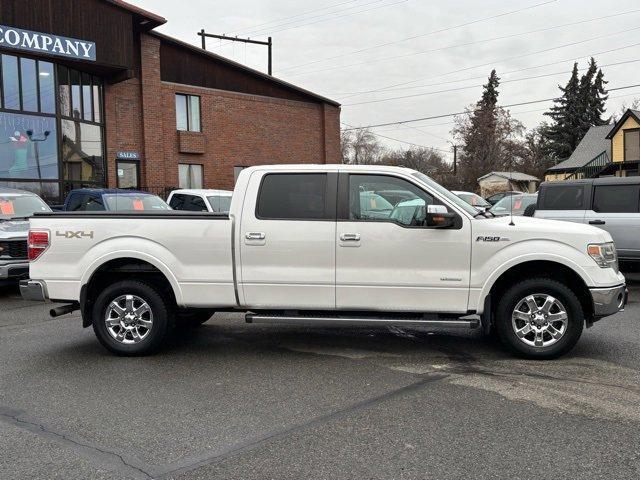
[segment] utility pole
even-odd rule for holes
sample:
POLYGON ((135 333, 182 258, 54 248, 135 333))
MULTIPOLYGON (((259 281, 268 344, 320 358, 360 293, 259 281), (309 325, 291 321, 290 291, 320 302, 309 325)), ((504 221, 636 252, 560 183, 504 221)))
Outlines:
POLYGON ((453 145, 453 174, 456 175, 457 173, 457 145, 453 145))
POLYGON ((207 37, 225 40, 234 41, 252 44, 263 45, 268 46, 268 74, 272 76, 272 50, 273 48, 272 37, 268 37, 268 41, 263 41, 253 40, 249 38, 230 37, 230 36, 206 33, 204 29, 200 29, 202 30, 196 34, 202 37, 201 41, 203 50, 206 50, 206 41, 205 41, 207 37))

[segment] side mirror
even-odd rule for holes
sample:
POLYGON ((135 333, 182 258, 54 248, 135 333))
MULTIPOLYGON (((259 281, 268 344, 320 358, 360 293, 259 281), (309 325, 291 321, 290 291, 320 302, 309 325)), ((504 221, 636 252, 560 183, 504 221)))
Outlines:
POLYGON ((428 205, 426 214, 425 225, 432 228, 441 229, 450 228, 454 227, 455 223, 456 214, 448 211, 444 205, 428 205))

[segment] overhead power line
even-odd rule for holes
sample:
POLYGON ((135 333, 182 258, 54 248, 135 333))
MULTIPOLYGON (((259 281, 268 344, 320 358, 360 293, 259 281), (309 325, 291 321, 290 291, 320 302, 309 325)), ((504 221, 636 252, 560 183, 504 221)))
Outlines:
MULTIPOLYGON (((459 115, 465 115, 473 112, 474 110, 469 111, 457 112, 422 117, 413 119, 396 121, 357 127, 346 129, 345 130, 362 129, 366 129, 394 125, 400 125, 410 123, 414 123, 420 121, 452 117, 459 115)), ((522 102, 505 105, 500 105, 501 108, 507 108, 545 102, 558 100, 558 97, 549 98, 522 102)), ((620 87, 607 89, 608 92, 622 90, 631 88, 640 87, 640 84, 634 84, 620 87)))
MULTIPOLYGON (((320 18, 316 20, 308 23, 296 24, 298 22, 291 22, 284 24, 274 26, 275 30, 270 29, 272 28, 263 29, 251 32, 247 35, 260 35, 271 34, 284 31, 311 25, 327 21, 334 20, 345 17, 367 12, 381 8, 388 7, 407 2, 409 0, 398 0, 390 3, 386 3, 382 5, 378 5, 372 7, 338 15, 332 15, 328 14, 315 17, 311 17, 307 20, 314 18, 320 18)), ((376 0, 365 4, 347 8, 331 13, 341 13, 352 9, 374 4, 386 0, 376 0)))
MULTIPOLYGON (((519 115, 538 112, 547 111, 549 108, 539 108, 538 109, 518 110, 509 112, 513 115, 519 115)), ((446 121, 448 122, 443 122, 432 124, 418 125, 414 127, 420 128, 428 128, 454 124, 454 121, 446 121)), ((607 100, 610 100, 624 98, 640 95, 640 90, 629 94, 621 95, 609 96, 607 100)), ((398 131, 404 128, 410 126, 403 124, 397 127, 380 130, 377 130, 377 132, 391 132, 398 131)))
MULTIPOLYGON (((408 1, 409 0, 398 0, 382 5, 341 15, 335 15, 352 9, 359 8, 386 1, 387 0, 374 0, 367 3, 357 5, 310 17, 304 18, 300 18, 294 21, 277 24, 255 30, 246 28, 237 32, 245 32, 251 30, 243 36, 271 35, 278 32, 331 20, 370 11, 379 8, 390 6, 408 1), (306 22, 313 19, 319 19, 312 22, 295 24, 299 22, 306 22)), ((217 47, 223 47, 233 42, 221 42, 217 47)), ((349 2, 345 2, 334 5, 335 6, 343 5, 347 3, 353 3, 354 0, 349 2)), ((315 10, 318 11, 331 8, 329 6, 315 10)), ((301 14, 290 18, 305 16, 301 14)), ((283 20, 287 20, 286 16, 283 20)))
POLYGON ((640 9, 627 11, 568 23, 537 29, 484 39, 458 44, 451 45, 415 52, 372 59, 350 64, 321 68, 315 70, 300 72, 292 72, 287 76, 298 76, 311 74, 334 70, 340 70, 356 66, 368 65, 377 63, 386 62, 419 55, 485 43, 517 37, 531 34, 544 32, 556 29, 563 28, 613 18, 624 15, 640 12, 640 9))
MULTIPOLYGON (((482 67, 494 66, 499 63, 528 57, 544 53, 597 40, 630 32, 639 30, 640 26, 624 30, 618 31, 588 38, 581 40, 523 54, 509 57, 484 63, 466 67, 454 70, 426 78, 427 79, 432 79, 441 77, 456 73, 460 73, 482 67)), ((374 93, 383 91, 397 87, 408 85, 425 80, 425 78, 421 78, 393 84, 361 92, 354 93, 353 95, 347 95, 346 98, 367 93, 374 93)))
POLYGON ((295 18, 303 17, 309 14, 318 12, 319 11, 326 10, 340 6, 361 1, 359 0, 348 0, 323 7, 307 11, 294 15, 275 19, 238 30, 234 31, 234 34, 239 34, 243 32, 250 31, 262 26, 268 25, 295 18))
MULTIPOLYGON (((342 107, 378 103, 402 99, 405 99, 437 94, 472 89, 482 87, 484 84, 475 84, 466 86, 441 90, 424 92, 413 94, 398 96, 352 103, 343 104, 342 107)), ((501 80, 500 84, 510 83, 555 76, 571 73, 571 71, 565 71, 559 72, 538 75, 502 81, 501 80)), ((640 59, 635 59, 614 63, 601 65, 600 68, 617 66, 640 62, 640 59)), ((587 69, 585 68, 581 68, 580 71, 587 69)))
MULTIPOLYGON (((558 65, 579 60, 585 58, 595 57, 630 48, 639 46, 640 42, 631 44, 606 50, 583 55, 582 56, 567 58, 562 60, 541 64, 500 72, 500 77, 524 71, 537 69, 549 66, 558 65)), ((467 77, 463 79, 448 80, 429 84, 396 87, 383 90, 387 92, 409 90, 443 85, 481 79, 486 80, 486 74, 473 77, 467 77)), ((371 93, 369 92, 347 92, 342 94, 336 93, 332 93, 333 97, 342 95, 349 96, 354 96, 360 93, 371 93)))
MULTIPOLYGON (((368 132, 373 135, 390 140, 395 141, 413 146, 420 148, 435 150, 444 153, 450 154, 451 151, 443 149, 436 147, 418 144, 383 135, 376 132, 368 132)), ((342 121, 341 124, 351 128, 343 129, 343 131, 359 130, 359 128, 348 124, 342 121)))
POLYGON ((334 59, 356 54, 390 45, 391 45, 432 35, 490 20, 518 13, 553 3, 559 0, 548 0, 543 2, 518 9, 500 13, 451 26, 417 35, 407 37, 393 41, 381 43, 349 52, 301 64, 283 68, 280 72, 282 72, 300 67, 319 63, 334 59))

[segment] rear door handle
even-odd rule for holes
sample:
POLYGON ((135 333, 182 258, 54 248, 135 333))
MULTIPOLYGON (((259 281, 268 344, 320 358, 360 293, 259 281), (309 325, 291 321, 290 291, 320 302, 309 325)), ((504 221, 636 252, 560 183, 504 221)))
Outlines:
POLYGON ((607 223, 603 220, 592 220, 588 222, 590 223, 588 224, 595 225, 603 225, 607 223))
POLYGON ((244 237, 248 240, 264 240, 266 237, 265 233, 259 232, 247 232, 244 237))
POLYGON ((344 233, 340 235, 340 240, 343 241, 360 241, 360 234, 354 233, 344 233))

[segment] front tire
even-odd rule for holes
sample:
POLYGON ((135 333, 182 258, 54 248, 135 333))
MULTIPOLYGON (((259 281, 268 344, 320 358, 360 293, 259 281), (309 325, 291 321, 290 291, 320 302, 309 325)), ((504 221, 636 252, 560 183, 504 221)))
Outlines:
POLYGON ((553 359, 565 354, 573 348, 582 334, 584 323, 584 313, 580 302, 575 293, 563 283, 547 278, 532 278, 521 282, 506 290, 499 299, 496 311, 495 327, 502 343, 511 351, 525 358, 538 359, 553 359))
POLYGON ((108 285, 96 299, 92 314, 94 332, 102 345, 114 354, 125 356, 138 356, 151 354, 159 349, 165 338, 172 320, 172 306, 156 288, 146 283, 138 281, 125 280, 108 285))

